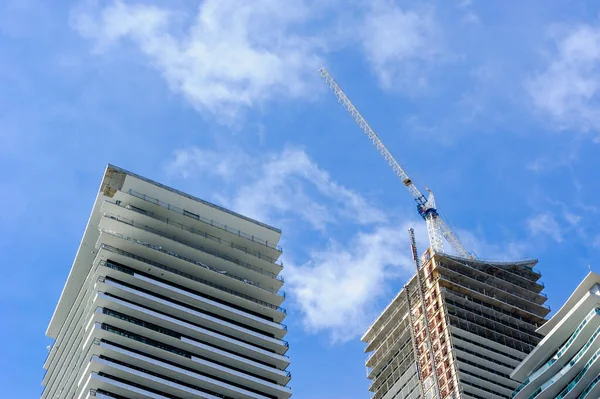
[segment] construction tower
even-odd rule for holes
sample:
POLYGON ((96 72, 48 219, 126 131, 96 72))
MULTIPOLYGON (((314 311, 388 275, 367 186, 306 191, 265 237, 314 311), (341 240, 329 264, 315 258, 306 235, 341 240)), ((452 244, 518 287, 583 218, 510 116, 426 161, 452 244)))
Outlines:
POLYGON ((373 399, 447 399, 491 399, 510 398, 518 383, 510 379, 510 373, 543 337, 534 331, 544 323, 550 309, 544 305, 547 297, 541 292, 544 287, 539 281, 541 274, 533 268, 538 260, 511 262, 495 262, 464 258, 436 252, 429 248, 419 261, 413 239, 411 240, 418 270, 361 338, 367 345, 365 352, 370 353, 366 362, 368 378, 372 381, 369 388, 373 399))

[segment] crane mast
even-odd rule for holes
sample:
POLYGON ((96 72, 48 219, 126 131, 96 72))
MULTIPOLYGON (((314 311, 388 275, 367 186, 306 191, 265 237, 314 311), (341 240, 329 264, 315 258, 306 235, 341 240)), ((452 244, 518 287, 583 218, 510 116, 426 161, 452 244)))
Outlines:
POLYGON ((444 237, 458 255, 467 258, 475 258, 463 246, 457 237, 443 220, 437 211, 433 194, 428 189, 429 195, 427 199, 412 181, 401 166, 385 146, 378 136, 341 88, 327 69, 323 67, 319 71, 320 75, 329 86, 338 100, 350 114, 361 129, 383 157, 394 172, 400 179, 416 202, 418 213, 426 222, 430 243, 433 248, 436 252, 443 252, 443 239, 444 237))

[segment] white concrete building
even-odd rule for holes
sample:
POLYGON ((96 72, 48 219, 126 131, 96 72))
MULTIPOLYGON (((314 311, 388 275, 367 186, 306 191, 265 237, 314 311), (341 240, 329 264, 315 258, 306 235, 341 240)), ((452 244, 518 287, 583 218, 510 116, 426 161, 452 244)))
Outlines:
POLYGON ((518 365, 510 377, 523 382, 511 396, 515 399, 544 399, 548 398, 565 399, 600 399, 600 275, 590 272, 563 306, 548 322, 538 329, 538 333, 545 336, 532 352, 518 365))
POLYGON ((283 321, 287 313, 280 306, 286 297, 280 290, 282 286, 279 240, 280 230, 113 166, 108 165, 80 246, 47 332, 55 341, 45 362, 42 398, 207 398, 257 398, 286 399, 290 397, 287 344, 283 339, 287 331, 283 321))

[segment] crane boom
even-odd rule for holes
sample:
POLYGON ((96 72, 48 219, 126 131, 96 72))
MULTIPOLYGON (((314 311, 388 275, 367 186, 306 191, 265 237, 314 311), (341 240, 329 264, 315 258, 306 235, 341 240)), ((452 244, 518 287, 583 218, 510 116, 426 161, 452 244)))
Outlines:
POLYGON ((351 115, 362 130, 387 162, 394 172, 402 181, 418 204, 424 206, 428 202, 424 196, 412 182, 402 167, 388 150, 375 132, 353 104, 326 68, 322 67, 319 71, 321 76, 329 86, 336 96, 338 100, 351 115))
POLYGON ((475 258, 463 246, 458 238, 443 220, 437 212, 433 195, 429 191, 429 198, 425 197, 411 180, 402 167, 396 160, 386 147, 378 136, 341 88, 327 69, 324 67, 319 70, 320 75, 329 86, 338 100, 350 114, 361 129, 383 157, 394 172, 408 189, 413 198, 417 203, 417 209, 422 218, 426 221, 428 233, 431 245, 436 252, 443 252, 443 237, 460 257, 475 258))

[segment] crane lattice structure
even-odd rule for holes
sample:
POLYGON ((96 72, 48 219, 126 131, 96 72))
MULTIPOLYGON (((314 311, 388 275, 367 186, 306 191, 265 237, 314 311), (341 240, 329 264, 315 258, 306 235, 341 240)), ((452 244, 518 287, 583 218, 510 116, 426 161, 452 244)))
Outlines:
POLYGON ((320 75, 329 86, 334 93, 338 100, 350 114, 369 139, 387 162, 394 172, 401 180, 417 203, 417 209, 420 215, 426 222, 430 243, 435 252, 443 252, 443 238, 447 241, 459 257, 475 258, 475 256, 467 251, 463 246, 458 238, 440 216, 436 208, 435 200, 431 191, 427 190, 429 194, 427 199, 417 188, 402 167, 388 150, 375 132, 353 104, 341 88, 327 69, 323 67, 319 71, 320 75))

